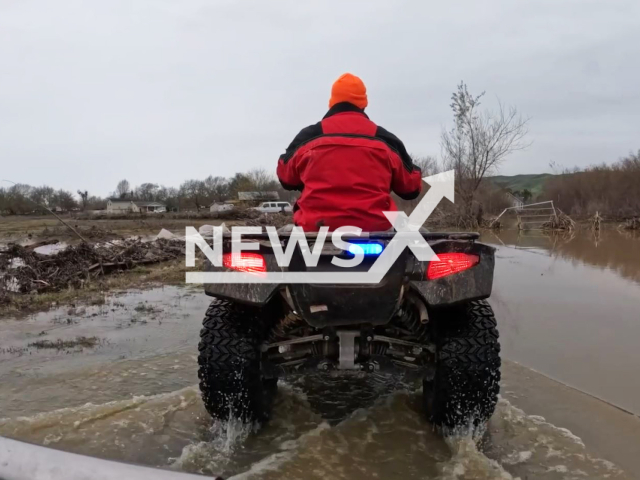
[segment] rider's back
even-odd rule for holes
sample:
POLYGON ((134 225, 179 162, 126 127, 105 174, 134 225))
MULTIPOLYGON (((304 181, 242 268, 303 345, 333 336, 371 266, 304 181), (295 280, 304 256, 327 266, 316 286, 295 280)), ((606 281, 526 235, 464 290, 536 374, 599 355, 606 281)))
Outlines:
POLYGON ((356 226, 365 231, 377 231, 390 229, 390 224, 382 212, 397 210, 390 194, 392 190, 402 198, 411 199, 416 198, 420 192, 421 180, 420 170, 414 166, 401 141, 391 133, 373 123, 359 106, 345 101, 333 104, 323 120, 302 130, 279 160, 277 172, 280 180, 285 188, 303 191, 294 208, 294 222, 308 231, 318 230, 322 226, 328 226, 332 230, 342 226, 356 226))

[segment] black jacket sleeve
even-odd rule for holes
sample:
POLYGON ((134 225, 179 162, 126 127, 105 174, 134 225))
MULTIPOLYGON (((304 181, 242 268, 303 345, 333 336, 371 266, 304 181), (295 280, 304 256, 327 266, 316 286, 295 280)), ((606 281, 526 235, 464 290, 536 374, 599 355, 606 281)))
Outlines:
POLYGON ((376 137, 384 141, 393 152, 392 159, 392 183, 391 188, 399 197, 405 200, 412 200, 418 197, 421 191, 422 186, 421 171, 413 162, 404 145, 400 139, 382 127, 378 127, 376 133, 376 137))
POLYGON ((414 164, 403 143, 399 138, 392 133, 382 127, 377 126, 376 137, 382 140, 393 150, 399 155, 405 168, 410 172, 421 169, 414 164))

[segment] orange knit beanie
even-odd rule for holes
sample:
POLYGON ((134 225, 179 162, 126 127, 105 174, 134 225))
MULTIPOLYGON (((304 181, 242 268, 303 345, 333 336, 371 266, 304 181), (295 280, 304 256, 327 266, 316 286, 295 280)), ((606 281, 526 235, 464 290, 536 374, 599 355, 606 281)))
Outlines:
POLYGON ((361 109, 365 109, 368 103, 366 88, 362 80, 358 77, 349 73, 345 73, 336 80, 332 86, 329 104, 329 108, 333 107, 335 104, 343 102, 348 102, 356 106, 361 109))

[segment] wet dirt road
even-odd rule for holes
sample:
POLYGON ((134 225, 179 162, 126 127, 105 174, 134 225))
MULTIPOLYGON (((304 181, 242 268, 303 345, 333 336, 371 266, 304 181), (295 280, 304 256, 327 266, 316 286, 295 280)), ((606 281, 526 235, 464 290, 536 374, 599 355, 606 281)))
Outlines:
MULTIPOLYGON (((415 478, 468 479, 518 478, 566 479, 575 478, 636 478, 640 465, 632 452, 640 450, 640 423, 637 418, 514 363, 505 362, 501 401, 479 448, 466 436, 443 442, 422 418, 417 388, 384 376, 320 377, 303 380, 291 378, 281 383, 272 422, 256 434, 241 424, 213 424, 199 400, 195 362, 200 321, 209 300, 197 290, 187 288, 167 287, 106 298, 104 305, 67 307, 21 319, 3 319, 0 331, 0 434, 79 453, 191 472, 238 478, 282 479, 313 478, 396 479, 415 478), (94 346, 82 346, 89 338, 94 346)), ((492 301, 497 311, 505 356, 631 410, 639 401, 636 376, 624 377, 640 364, 627 342, 640 328, 628 298, 640 299, 640 265, 630 270, 627 261, 597 260, 558 248, 515 249, 532 239, 509 239, 502 235, 498 254, 495 296, 492 301), (608 330, 597 320, 608 302, 608 330), (607 294, 587 302, 583 296, 593 297, 606 289, 607 294), (610 352, 602 359, 602 347, 610 352), (576 283, 565 282, 577 275, 576 283), (561 296, 556 290, 567 287, 561 296)), ((640 240, 624 238, 619 250, 639 247, 640 240)))

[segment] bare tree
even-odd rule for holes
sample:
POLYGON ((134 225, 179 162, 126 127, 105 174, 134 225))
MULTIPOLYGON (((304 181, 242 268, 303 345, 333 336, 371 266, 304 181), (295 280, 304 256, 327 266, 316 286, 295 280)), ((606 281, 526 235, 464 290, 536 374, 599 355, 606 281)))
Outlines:
POLYGON ((29 197, 32 201, 40 205, 51 205, 55 194, 55 190, 51 187, 44 185, 43 186, 30 188, 29 197))
POLYGON ((484 93, 474 97, 468 92, 466 84, 461 82, 457 90, 452 96, 451 107, 453 111, 455 126, 449 131, 442 131, 441 142, 444 168, 455 170, 456 196, 456 206, 463 224, 472 228, 481 218, 482 212, 474 213, 474 200, 483 178, 489 173, 493 173, 511 152, 528 147, 524 139, 528 131, 527 127, 528 119, 523 119, 514 107, 505 108, 500 102, 498 112, 487 111, 479 112, 480 100, 484 93))
POLYGON ((72 193, 61 189, 56 191, 52 199, 51 207, 58 207, 64 211, 69 211, 78 206, 77 205, 72 193))
POLYGON ((157 184, 149 183, 144 183, 137 187, 136 187, 134 195, 136 199, 146 201, 156 201, 156 199, 159 187, 157 184))
POLYGON ((78 190, 77 192, 80 197, 81 197, 82 209, 84 211, 86 209, 88 200, 88 191, 85 190, 85 191, 78 190))
POLYGON ((248 191, 254 191, 254 187, 253 183, 249 177, 244 173, 236 173, 229 181, 228 188, 228 192, 229 196, 233 197, 237 197, 239 192, 248 191))
POLYGON ((102 209, 106 209, 106 200, 100 197, 94 196, 89 196, 87 200, 87 208, 97 210, 102 209))
POLYGON ((218 201, 222 201, 226 199, 228 195, 229 185, 227 180, 223 177, 218 176, 214 177, 211 175, 204 180, 204 188, 207 194, 209 202, 218 201))
POLYGON ((202 180, 192 179, 184 182, 180 185, 179 192, 179 196, 186 202, 188 206, 195 206, 196 210, 199 211, 207 206, 208 201, 206 189, 202 180))
POLYGON ((8 211, 9 214, 22 214, 27 213, 33 210, 33 202, 29 200, 34 187, 24 184, 14 184, 5 191, 5 200, 6 204, 4 208, 8 211))
POLYGON ((122 179, 117 185, 115 194, 120 198, 124 198, 129 194, 130 190, 130 186, 129 182, 125 179, 122 179))
POLYGON ((277 188, 278 183, 275 178, 274 175, 268 172, 263 168, 257 168, 249 171, 246 175, 256 191, 261 192, 273 190, 277 188))
POLYGON ((440 172, 440 167, 437 158, 433 156, 416 156, 412 155, 413 163, 421 169, 422 175, 423 177, 433 175, 440 172))

